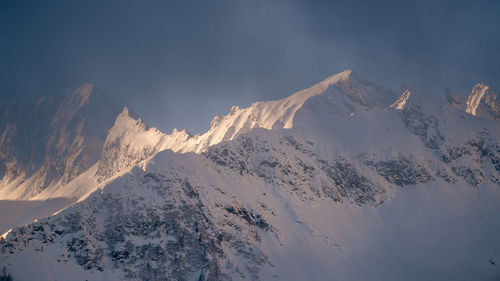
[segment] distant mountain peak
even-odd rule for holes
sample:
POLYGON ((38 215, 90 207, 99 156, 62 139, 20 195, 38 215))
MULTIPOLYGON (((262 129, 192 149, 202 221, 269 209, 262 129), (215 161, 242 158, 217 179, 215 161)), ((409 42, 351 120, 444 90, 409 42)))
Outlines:
POLYGON ((2 106, 2 112, 0 129, 5 138, 0 139, 0 150, 6 153, 0 153, 0 166, 6 167, 0 176, 0 197, 11 199, 31 199, 40 194, 49 187, 68 183, 90 168, 99 158, 107 131, 112 126, 112 121, 120 108, 114 100, 110 99, 105 95, 95 95, 95 87, 91 84, 83 84, 56 95, 43 97, 22 102, 13 102, 2 106))
POLYGON ((332 75, 326 78, 323 82, 325 82, 331 85, 337 83, 337 82, 346 81, 350 79, 353 77, 359 76, 359 74, 349 69, 343 71, 332 75))
POLYGON ((477 83, 473 88, 471 93, 468 98, 466 106, 466 112, 476 116, 477 113, 477 109, 480 103, 482 98, 486 93, 489 89, 489 87, 483 84, 477 83))
POLYGON ((85 83, 76 87, 72 90, 70 91, 71 95, 77 97, 81 98, 82 101, 86 101, 94 92, 94 85, 89 83, 85 83))
POLYGON ((480 83, 477 83, 473 88, 467 100, 466 105, 466 112, 472 115, 490 119, 495 120, 500 120, 500 104, 497 100, 498 94, 492 89, 488 86, 480 83))

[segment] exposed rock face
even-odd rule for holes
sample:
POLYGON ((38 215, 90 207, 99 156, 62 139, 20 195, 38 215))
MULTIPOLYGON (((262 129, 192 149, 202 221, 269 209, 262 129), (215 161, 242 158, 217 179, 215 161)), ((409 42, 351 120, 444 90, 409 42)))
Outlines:
POLYGON ((119 106, 102 95, 96 94, 93 85, 85 84, 62 95, 42 98, 35 101, 18 102, 14 101, 5 102, 0 104, 1 119, 0 126, 0 170, 2 179, 0 183, 0 194, 2 199, 30 199, 52 184, 61 183, 67 183, 96 163, 100 156, 107 131, 112 126, 112 122, 119 110, 119 106))
MULTIPOLYGON (((471 185, 479 187, 488 179, 492 182, 498 184, 498 179, 500 175, 497 162, 500 156, 498 133, 494 128, 496 124, 489 130, 484 127, 476 126, 483 121, 472 118, 465 119, 462 115, 459 119, 457 114, 452 111, 446 103, 437 102, 433 105, 420 100, 409 104, 403 111, 403 120, 406 127, 414 134, 418 136, 426 147, 432 150, 442 163, 443 167, 438 168, 437 176, 442 178, 449 182, 456 182, 454 177, 458 176, 471 185), (463 131, 463 127, 468 127, 467 132, 463 131), (456 120, 451 121, 452 117, 456 120), (460 131, 456 130, 461 127, 460 131)), ((466 112, 481 117, 485 117, 472 108, 480 108, 482 95, 497 95, 487 87, 477 85, 468 100, 466 112)), ((452 95, 450 91, 447 96, 448 102, 453 96, 452 106, 456 108, 463 102, 458 95, 452 95)), ((414 170, 413 175, 422 174, 414 170)), ((424 178, 432 179, 426 176, 424 178)))
POLYGON ((427 116, 421 109, 419 105, 410 105, 406 107, 403 113, 403 121, 406 127, 414 134, 420 137, 422 141, 428 148, 435 149, 439 147, 443 143, 444 139, 439 130, 439 124, 438 119, 434 116, 427 116))
POLYGON ((481 84, 476 84, 472 90, 467 100, 466 105, 466 112, 473 115, 494 120, 500 120, 500 103, 497 99, 499 95, 489 87, 485 85, 481 84))
POLYGON ((353 163, 341 156, 335 156, 327 157, 316 154, 314 145, 310 143, 303 143, 289 135, 282 136, 279 141, 260 138, 256 135, 245 135, 230 143, 223 143, 210 148, 202 154, 223 169, 229 169, 241 175, 249 175, 261 178, 267 183, 279 186, 294 193, 304 200, 316 200, 320 198, 329 198, 337 202, 348 201, 360 204, 366 203, 379 204, 385 200, 385 192, 379 183, 363 175, 363 171, 357 167, 357 160, 353 163))

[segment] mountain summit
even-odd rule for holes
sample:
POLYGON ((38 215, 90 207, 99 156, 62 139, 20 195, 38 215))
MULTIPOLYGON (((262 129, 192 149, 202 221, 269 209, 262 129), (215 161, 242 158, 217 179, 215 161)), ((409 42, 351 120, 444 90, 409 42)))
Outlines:
POLYGON ((477 116, 494 120, 500 120, 500 103, 497 99, 499 95, 489 87, 485 85, 481 84, 476 84, 473 88, 467 100, 466 105, 466 112, 471 114, 477 116))

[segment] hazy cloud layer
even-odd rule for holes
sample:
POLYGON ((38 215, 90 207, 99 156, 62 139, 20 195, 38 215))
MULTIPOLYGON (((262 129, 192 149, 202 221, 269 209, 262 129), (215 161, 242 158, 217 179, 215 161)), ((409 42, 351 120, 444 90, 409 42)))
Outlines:
POLYGON ((3 98, 18 95, 45 95, 86 82, 94 83, 103 91, 122 99, 150 123, 166 130, 176 127, 198 132, 207 128, 214 113, 226 114, 232 104, 247 105, 254 101, 281 98, 321 80, 331 74, 350 68, 396 89, 403 83, 437 92, 448 86, 467 93, 477 81, 500 89, 500 1, 244 1, 232 0, 210 1, 8 1, 0 3, 0 80, 3 98))

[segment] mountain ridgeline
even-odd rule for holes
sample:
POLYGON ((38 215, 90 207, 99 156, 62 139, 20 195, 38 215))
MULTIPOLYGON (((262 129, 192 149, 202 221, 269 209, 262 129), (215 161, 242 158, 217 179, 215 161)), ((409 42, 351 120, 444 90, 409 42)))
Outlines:
POLYGON ((60 99, 46 98, 28 104, 2 103, 2 134, 0 140, 2 175, 0 199, 33 200, 68 199, 60 212, 47 217, 26 214, 22 220, 0 220, 0 230, 6 231, 0 243, 0 266, 5 266, 16 280, 64 280, 77 278, 92 280, 457 280, 493 280, 500 275, 500 268, 494 263, 500 256, 500 243, 496 242, 500 223, 495 217, 500 211, 500 106, 497 93, 488 86, 477 84, 468 97, 449 89, 442 96, 406 87, 399 94, 348 69, 282 100, 253 103, 249 108, 232 107, 227 116, 215 116, 207 132, 195 136, 179 130, 166 134, 131 116, 129 111, 104 102, 89 85, 80 86, 60 99), (23 266, 28 263, 32 265, 28 271, 23 266))

